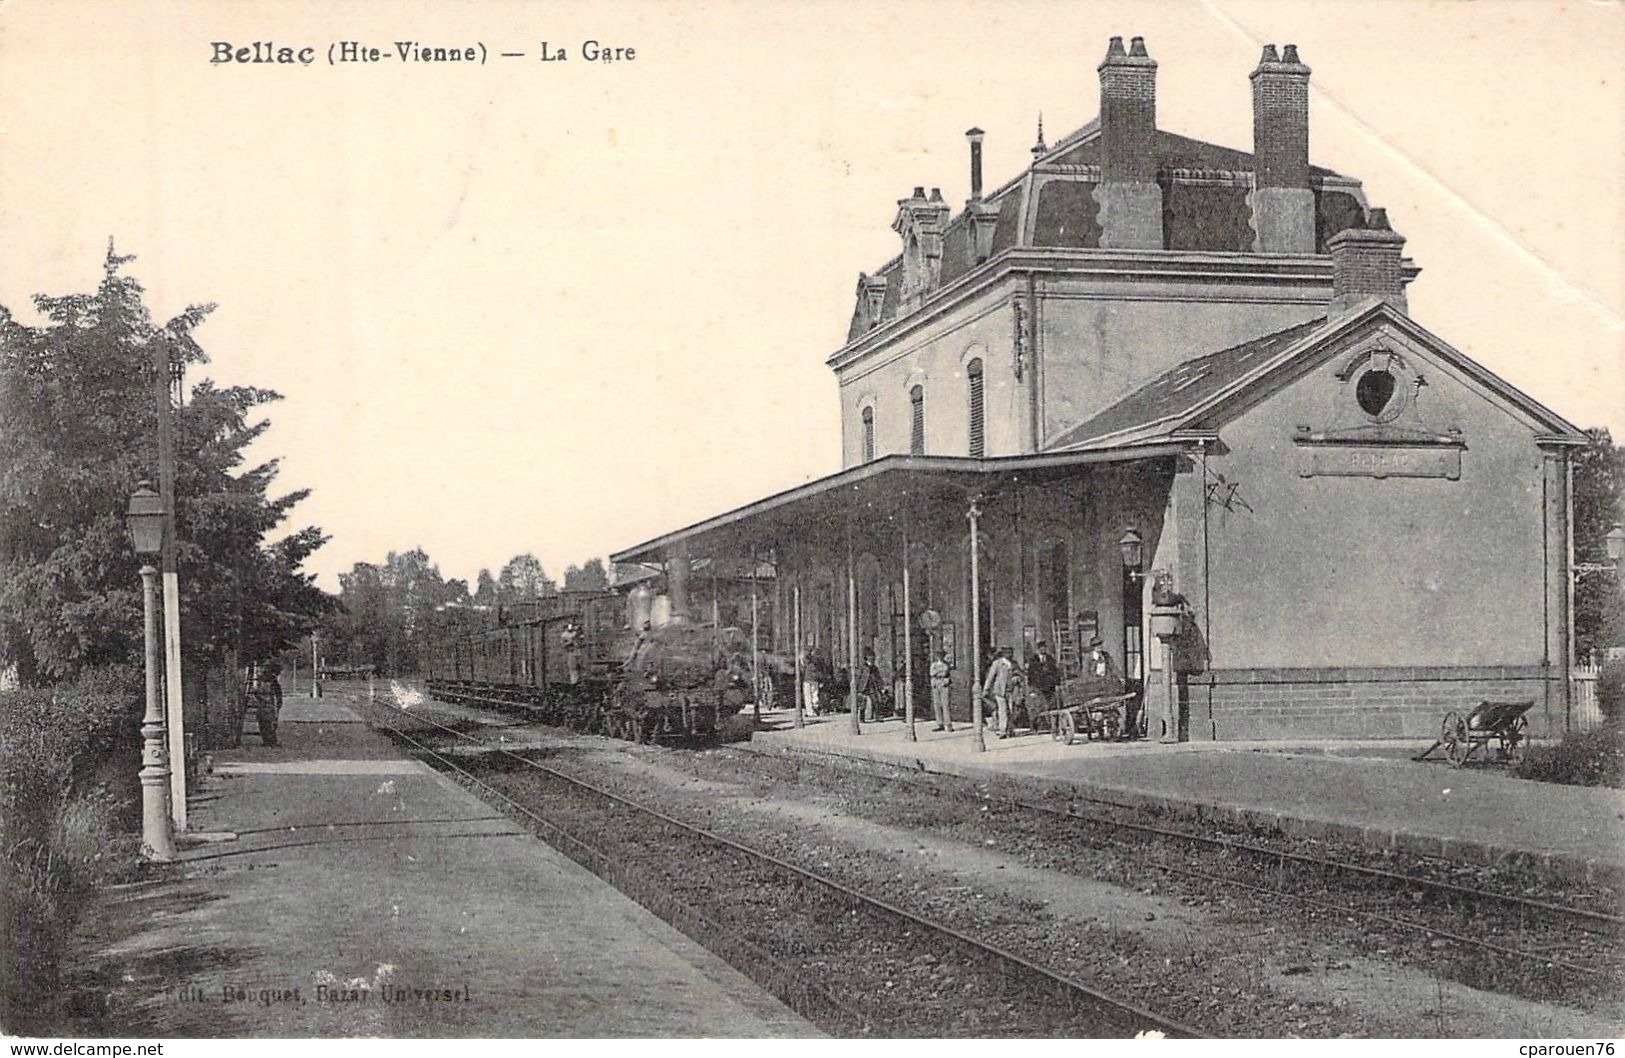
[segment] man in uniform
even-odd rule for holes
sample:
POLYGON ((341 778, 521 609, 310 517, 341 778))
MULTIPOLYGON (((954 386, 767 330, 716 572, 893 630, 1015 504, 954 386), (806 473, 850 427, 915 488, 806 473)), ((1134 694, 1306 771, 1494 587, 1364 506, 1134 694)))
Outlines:
POLYGON ((932 660, 929 667, 932 706, 935 719, 935 731, 953 731, 949 705, 951 668, 949 664, 946 650, 940 650, 932 660))

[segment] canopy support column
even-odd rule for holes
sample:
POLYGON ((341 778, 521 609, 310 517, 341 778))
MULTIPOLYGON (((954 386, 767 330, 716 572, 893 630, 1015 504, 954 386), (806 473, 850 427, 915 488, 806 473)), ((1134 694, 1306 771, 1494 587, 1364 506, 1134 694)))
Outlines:
POLYGON ((805 680, 804 659, 805 645, 803 641, 801 595, 801 570, 798 568, 792 594, 795 678, 794 701, 794 725, 797 729, 804 727, 804 690, 805 680))
POLYGON ((760 674, 758 638, 759 627, 758 618, 758 594, 757 579, 758 563, 753 550, 751 554, 751 574, 750 578, 751 602, 751 662, 753 717, 759 724, 761 717, 761 694, 762 686, 760 674))
POLYGON ((851 712, 850 728, 853 735, 861 735, 861 709, 858 698, 858 669, 859 661, 857 637, 857 613, 855 563, 850 518, 846 522, 846 557, 848 617, 847 626, 848 638, 849 705, 851 712))
POLYGON ((909 740, 917 741, 915 721, 914 683, 912 656, 912 617, 910 571, 910 544, 906 523, 902 530, 902 585, 904 626, 903 633, 904 667, 904 697, 905 717, 909 740))
POLYGON ((979 561, 979 521, 982 511, 980 505, 981 495, 973 497, 967 513, 970 529, 970 594, 971 634, 970 649, 972 661, 972 725, 974 730, 976 747, 979 752, 986 752, 986 745, 983 731, 984 711, 980 649, 980 584, 979 561))

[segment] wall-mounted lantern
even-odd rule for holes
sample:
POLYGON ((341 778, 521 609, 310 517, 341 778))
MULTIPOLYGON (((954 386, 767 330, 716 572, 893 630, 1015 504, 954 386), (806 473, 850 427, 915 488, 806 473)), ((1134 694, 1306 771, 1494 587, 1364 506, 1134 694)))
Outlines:
POLYGON ((1132 528, 1127 528, 1118 543, 1124 566, 1132 572, 1138 571, 1143 564, 1144 552, 1143 538, 1132 528))

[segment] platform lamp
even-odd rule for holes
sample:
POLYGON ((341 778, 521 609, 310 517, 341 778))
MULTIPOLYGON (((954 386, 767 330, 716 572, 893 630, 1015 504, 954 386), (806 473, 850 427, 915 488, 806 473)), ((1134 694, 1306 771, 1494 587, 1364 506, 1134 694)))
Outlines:
POLYGON ((157 861, 174 860, 175 848, 170 812, 169 769, 165 738, 165 724, 160 697, 160 654, 156 583, 158 572, 154 564, 161 552, 164 538, 165 512, 162 497, 144 479, 130 498, 126 518, 134 551, 143 563, 140 571, 143 587, 145 670, 145 712, 141 728, 143 741, 142 766, 139 775, 142 788, 143 820, 143 851, 148 858, 157 861))
POLYGON ((1572 569, 1576 582, 1582 576, 1593 573, 1610 573, 1618 571, 1622 557, 1625 557, 1625 527, 1616 522, 1604 538, 1606 555, 1609 560, 1607 564, 1584 562, 1574 563, 1572 569))
POLYGON ((1124 565, 1130 577, 1138 578, 1144 575, 1141 571, 1144 558, 1144 547, 1143 540, 1136 530, 1131 527, 1126 529, 1118 543, 1124 565))

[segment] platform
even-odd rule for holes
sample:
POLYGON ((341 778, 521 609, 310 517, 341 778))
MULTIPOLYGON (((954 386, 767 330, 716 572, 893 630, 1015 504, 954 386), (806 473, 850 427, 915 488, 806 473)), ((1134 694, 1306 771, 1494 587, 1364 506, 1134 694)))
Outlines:
POLYGON ((342 691, 315 701, 288 696, 276 748, 261 747, 251 720, 241 748, 215 755, 214 771, 192 798, 192 830, 235 833, 236 839, 188 847, 169 879, 110 892, 97 909, 104 944, 95 957, 110 982, 106 1021, 121 1026, 121 1033, 181 1037, 776 1037, 817 1035, 816 1030, 736 971, 446 778, 402 754, 347 709, 342 691))
POLYGON ((1293 835, 1351 842, 1478 864, 1521 864, 1570 879, 1625 885, 1625 792, 1609 788, 1563 786, 1516 779, 1495 768, 1456 768, 1409 759, 1425 747, 1412 741, 1285 743, 1193 742, 1168 745, 1150 742, 1060 744, 1041 732, 1000 740, 986 732, 987 752, 978 752, 968 724, 950 733, 932 731, 930 723, 917 723, 918 741, 908 741, 906 726, 898 719, 863 725, 863 735, 853 736, 845 713, 756 734, 748 748, 760 752, 860 758, 1013 786, 1029 794, 1062 793, 1199 819, 1212 818, 1273 827, 1293 835))

